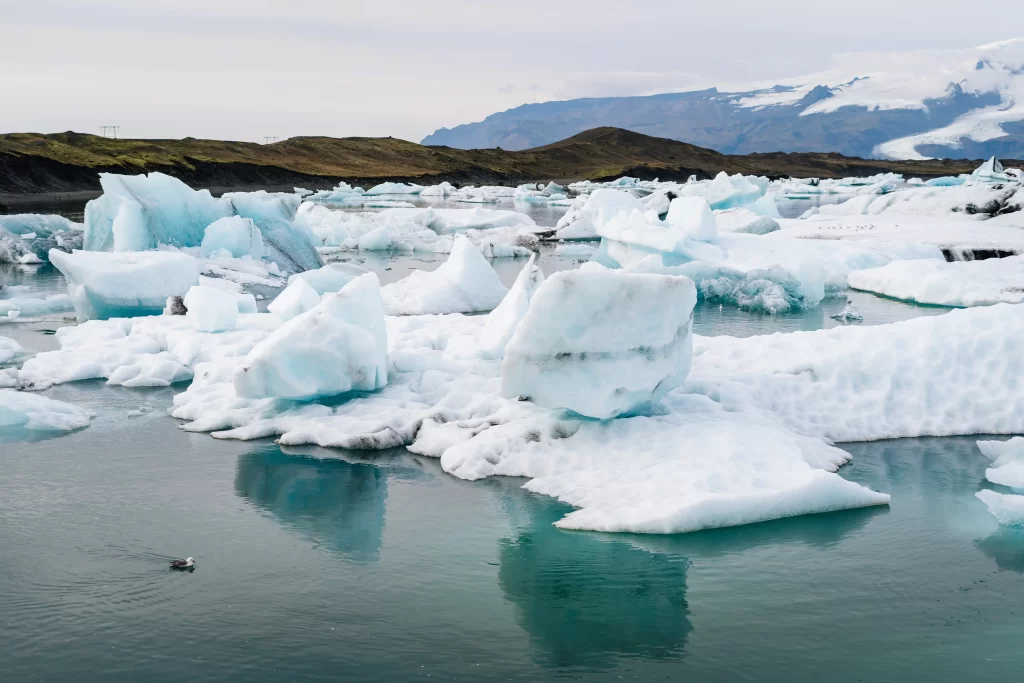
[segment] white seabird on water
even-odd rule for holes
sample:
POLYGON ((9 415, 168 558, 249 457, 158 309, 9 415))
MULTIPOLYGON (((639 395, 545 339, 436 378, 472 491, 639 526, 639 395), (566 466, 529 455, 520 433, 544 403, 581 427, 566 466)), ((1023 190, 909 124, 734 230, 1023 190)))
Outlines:
POLYGON ((188 569, 194 569, 194 560, 191 556, 186 559, 178 559, 170 561, 170 568, 183 570, 188 569))

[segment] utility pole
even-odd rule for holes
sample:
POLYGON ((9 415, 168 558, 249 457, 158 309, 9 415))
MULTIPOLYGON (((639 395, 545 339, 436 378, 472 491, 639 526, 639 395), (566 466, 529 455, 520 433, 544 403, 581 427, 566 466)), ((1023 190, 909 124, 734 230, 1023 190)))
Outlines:
POLYGON ((263 144, 269 144, 277 142, 279 138, 275 136, 264 136, 263 140, 263 144))
POLYGON ((102 137, 110 137, 114 139, 118 139, 119 126, 101 126, 101 133, 102 137))

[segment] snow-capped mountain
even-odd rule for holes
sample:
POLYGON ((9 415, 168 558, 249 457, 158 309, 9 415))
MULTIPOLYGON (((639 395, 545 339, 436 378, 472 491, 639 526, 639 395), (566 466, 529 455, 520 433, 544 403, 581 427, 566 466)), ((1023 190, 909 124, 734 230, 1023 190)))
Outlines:
POLYGON ((513 150, 541 146, 598 126, 614 126, 709 147, 727 153, 833 151, 855 156, 912 159, 932 157, 973 158, 989 157, 1024 158, 1024 39, 1014 39, 967 49, 887 53, 862 53, 840 56, 829 70, 743 90, 734 88, 727 92, 716 89, 633 97, 591 98, 530 104, 492 115, 480 122, 439 129, 424 139, 423 144, 468 148, 500 147, 513 150))

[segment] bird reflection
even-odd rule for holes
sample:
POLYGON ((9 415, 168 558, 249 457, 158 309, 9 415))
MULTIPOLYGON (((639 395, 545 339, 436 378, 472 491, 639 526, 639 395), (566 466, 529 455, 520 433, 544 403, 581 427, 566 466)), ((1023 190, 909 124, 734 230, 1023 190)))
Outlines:
POLYGON ((372 464, 352 463, 337 459, 323 459, 283 453, 278 446, 272 445, 241 455, 238 460, 235 481, 235 491, 238 496, 271 513, 289 529, 310 539, 315 543, 355 561, 375 561, 378 557, 384 529, 387 493, 387 471, 372 464))

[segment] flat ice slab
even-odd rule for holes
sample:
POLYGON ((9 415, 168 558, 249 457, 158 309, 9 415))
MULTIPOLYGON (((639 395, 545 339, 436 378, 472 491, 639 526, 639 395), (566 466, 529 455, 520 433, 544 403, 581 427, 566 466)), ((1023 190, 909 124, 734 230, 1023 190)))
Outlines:
POLYGON ((20 428, 32 431, 68 431, 88 426, 92 416, 90 412, 67 403, 35 394, 7 389, 0 389, 0 429, 11 428, 20 428))
POLYGON ((976 497, 985 503, 992 515, 996 517, 1001 525, 1018 527, 1024 525, 1024 495, 1004 494, 985 489, 976 493, 976 497))
POLYGON ((695 338, 693 368, 686 386, 735 408, 758 408, 775 414, 801 433, 817 435, 839 442, 925 436, 1024 433, 1024 394, 1019 387, 1024 366, 1024 305, 999 304, 994 306, 952 310, 948 313, 879 326, 845 326, 827 330, 738 338, 729 337, 695 338))
POLYGON ((982 453, 993 461, 993 467, 986 470, 986 478, 993 483, 1024 491, 1024 437, 1014 437, 1007 441, 979 440, 977 444, 982 453))
POLYGON ((999 303, 1021 303, 1024 299, 1024 255, 1004 258, 994 258, 976 261, 950 261, 930 260, 895 261, 881 267, 850 272, 848 282, 851 288, 871 292, 889 297, 922 304, 964 307, 988 305, 999 303))
POLYGON ((69 254, 58 250, 50 250, 50 261, 66 277, 69 293, 79 321, 117 317, 129 317, 161 314, 169 297, 185 295, 191 287, 199 283, 199 263, 192 257, 182 253, 157 251, 141 252, 102 252, 76 251, 69 254))
POLYGON ((659 275, 631 274, 608 270, 560 271, 546 280, 533 296, 526 314, 506 347, 501 369, 503 396, 525 398, 547 408, 564 408, 586 416, 604 419, 634 411, 658 399, 684 379, 689 369, 692 346, 691 333, 696 294, 693 282, 686 278, 659 275))

